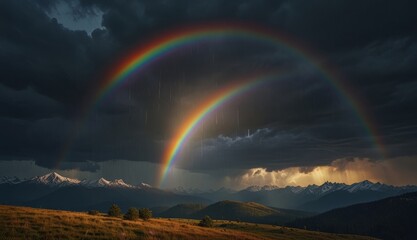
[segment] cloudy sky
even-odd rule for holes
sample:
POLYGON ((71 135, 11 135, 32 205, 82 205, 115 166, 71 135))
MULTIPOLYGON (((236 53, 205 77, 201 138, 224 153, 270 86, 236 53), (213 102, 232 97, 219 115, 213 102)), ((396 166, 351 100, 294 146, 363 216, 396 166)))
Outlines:
POLYGON ((412 1, 315 1, 209 0, 144 1, 136 0, 110 1, 97 0, 61 1, 6 1, 0 3, 0 175, 33 176, 56 170, 66 176, 82 178, 122 178, 131 183, 146 182, 157 185, 163 153, 180 125, 201 102, 217 90, 245 76, 270 72, 286 72, 285 77, 237 98, 220 107, 204 119, 186 142, 162 185, 165 189, 178 186, 208 188, 226 187, 240 188, 255 184, 302 185, 332 181, 350 183, 367 179, 396 185, 417 184, 417 60, 416 2, 412 1), (211 23, 259 26, 286 38, 291 47, 250 39, 218 36, 180 48, 146 66, 92 107, 88 107, 92 95, 111 69, 133 51, 168 31, 211 23), (306 51, 314 54, 303 57, 306 51))

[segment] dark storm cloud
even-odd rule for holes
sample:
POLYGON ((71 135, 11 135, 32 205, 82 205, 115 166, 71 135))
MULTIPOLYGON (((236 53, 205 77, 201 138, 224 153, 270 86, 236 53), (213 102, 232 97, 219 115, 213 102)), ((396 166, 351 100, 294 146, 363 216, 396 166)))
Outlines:
POLYGON ((120 39, 147 32, 176 25, 185 22, 207 20, 248 20, 282 28, 313 44, 325 48, 342 49, 365 45, 376 40, 413 36, 417 35, 414 30, 416 19, 413 9, 417 3, 411 1, 398 1, 394 3, 390 1, 366 1, 359 4, 347 0, 334 2, 329 0, 311 1, 238 0, 224 1, 194 1, 190 0, 172 1, 136 1, 132 0, 120 1, 107 1, 81 0, 80 5, 86 10, 96 6, 102 9, 105 13, 102 24, 120 39))
POLYGON ((0 102, 2 103, 2 107, 0 110, 0 116, 7 117, 17 118, 29 120, 33 120, 37 119, 57 116, 62 114, 62 105, 56 101, 44 95, 39 94, 32 89, 26 89, 18 90, 12 89, 2 85, 0 85, 0 102))
POLYGON ((391 1, 377 1, 373 0, 357 3, 350 1, 335 1, 322 0, 318 1, 287 1, 278 12, 277 22, 285 22, 285 28, 302 38, 306 38, 317 47, 325 49, 330 49, 334 51, 349 49, 366 45, 373 41, 385 39, 415 36, 414 24, 416 17, 412 10, 417 4, 412 1, 398 1, 394 3, 391 1))
POLYGON ((415 1, 409 1, 278 1, 230 0, 196 1, 82 0, 64 4, 60 1, 1 1, 0 6, 0 108, 1 159, 34 159, 40 166, 53 167, 64 159, 60 167, 96 171, 95 164, 82 165, 84 161, 102 161, 112 159, 158 162, 167 140, 187 113, 206 95, 234 79, 237 72, 241 77, 256 72, 284 69, 296 72, 286 79, 227 106, 219 112, 219 124, 215 124, 213 119, 207 120, 203 156, 199 156, 197 147, 192 142, 185 159, 195 158, 193 166, 182 160, 179 166, 197 170, 218 168, 225 161, 230 161, 230 168, 264 167, 271 170, 294 166, 310 167, 347 156, 376 157, 375 151, 362 125, 346 102, 309 63, 282 49, 244 41, 220 44, 204 44, 176 52, 141 72, 139 81, 132 81, 99 104, 81 125, 76 122, 91 93, 106 72, 122 54, 162 31, 186 24, 202 22, 242 21, 252 22, 291 34, 324 56, 364 100, 363 105, 368 107, 368 114, 374 116, 379 133, 394 156, 415 155, 415 128, 411 127, 417 120, 415 95, 417 75, 415 66, 417 51, 415 1), (51 19, 48 14, 62 7, 73 14, 74 21, 89 16, 102 16, 102 28, 90 32, 69 30, 59 19, 51 19), (245 138, 247 129, 257 132, 245 138), (240 114, 239 127, 236 118, 237 110, 240 114), (65 161, 75 161, 74 166, 65 161))
POLYGON ((58 23, 56 19, 50 19, 44 12, 31 2, 19 3, 12 1, 2 1, 1 6, 1 65, 1 84, 17 89, 22 89, 29 86, 42 94, 69 105, 73 105, 80 101, 86 92, 97 69, 97 64, 101 62, 100 58, 104 49, 97 49, 95 43, 95 38, 90 38, 84 31, 70 31, 58 23))
POLYGON ((59 168, 63 170, 72 169, 78 170, 80 171, 95 172, 99 170, 100 169, 100 165, 96 162, 93 162, 88 161, 84 162, 64 162, 60 164, 59 168))
MULTIPOLYGON (((0 126, 1 130, 2 159, 35 159, 40 164, 49 167, 53 166, 58 157, 72 124, 64 119, 74 117, 85 97, 85 93, 89 91, 89 86, 94 85, 92 81, 98 63, 103 62, 100 58, 106 51, 101 49, 100 35, 97 31, 92 39, 84 31, 70 31, 58 23, 56 19, 50 19, 36 3, 29 1, 20 2, 10 1, 1 1, 0 6, 0 64, 1 114, 2 118, 0 126)), ((108 44, 105 48, 111 48, 108 44)))

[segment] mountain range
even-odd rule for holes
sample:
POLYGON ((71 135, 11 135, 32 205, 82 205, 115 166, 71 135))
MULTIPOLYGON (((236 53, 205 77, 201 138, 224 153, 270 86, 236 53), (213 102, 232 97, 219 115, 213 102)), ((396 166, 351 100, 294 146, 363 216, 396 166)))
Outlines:
POLYGON ((358 203, 367 202, 376 200, 409 192, 417 191, 417 186, 410 185, 404 186, 395 186, 383 184, 378 182, 376 184, 366 180, 361 182, 350 184, 326 182, 321 185, 309 185, 305 187, 295 186, 280 187, 268 185, 266 186, 251 186, 242 190, 238 191, 222 188, 218 190, 213 190, 205 192, 197 189, 189 189, 179 188, 172 190, 176 193, 201 197, 213 201, 220 201, 225 199, 246 202, 257 202, 261 204, 278 208, 293 209, 312 212, 324 212, 332 209, 346 206, 358 203))
POLYGON ((417 186, 395 186, 365 181, 349 185, 341 183, 326 182, 321 185, 310 185, 305 187, 295 186, 280 187, 268 185, 264 186, 251 186, 239 191, 223 188, 215 190, 205 191, 196 188, 192 189, 178 188, 171 190, 162 190, 145 183, 134 185, 126 183, 121 179, 109 180, 102 178, 95 180, 82 180, 65 177, 53 172, 48 174, 27 179, 20 179, 16 177, 0 177, 0 204, 7 204, 70 210, 87 210, 91 209, 106 210, 111 203, 118 203, 123 209, 131 206, 148 207, 162 211, 177 204, 187 203, 200 204, 207 204, 227 200, 243 202, 253 202, 279 209, 291 209, 318 213, 354 204, 372 201, 409 192, 417 191, 417 186))
POLYGON ((211 201, 198 197, 182 195, 152 187, 146 183, 142 183, 138 185, 130 185, 119 179, 111 181, 101 178, 97 180, 81 180, 64 177, 54 172, 41 176, 34 177, 30 179, 22 180, 14 177, 10 178, 3 177, 0 183, 0 204, 16 205, 47 208, 55 209, 84 211, 94 209, 106 212, 112 203, 116 203, 124 210, 130 207, 144 207, 171 206, 181 203, 192 202, 206 204, 211 201))
POLYGON ((154 215, 167 218, 183 218, 200 219, 207 215, 215 219, 285 225, 301 228, 338 233, 347 233, 372 236, 384 239, 415 239, 417 226, 417 186, 394 186, 367 181, 351 184, 335 183, 327 182, 321 185, 279 187, 273 186, 252 186, 239 191, 222 188, 216 190, 204 191, 197 189, 178 188, 173 190, 164 190, 153 187, 145 183, 134 185, 126 183, 121 179, 109 180, 102 178, 95 180, 82 180, 65 177, 55 173, 50 173, 45 175, 26 179, 20 179, 16 177, 0 177, 0 204, 28 206, 42 208, 83 211, 96 209, 105 213, 113 202, 118 204, 124 213, 129 207, 148 207, 153 211, 154 215))
POLYGON ((0 184, 17 184, 21 183, 30 184, 41 184, 46 185, 52 187, 56 187, 73 186, 78 185, 88 187, 111 187, 134 188, 151 188, 150 184, 142 183, 136 186, 134 185, 127 184, 121 179, 116 179, 112 181, 107 180, 102 178, 95 180, 80 180, 66 177, 62 176, 55 172, 53 172, 42 176, 38 176, 28 179, 20 179, 17 177, 10 177, 4 176, 0 178, 0 184))

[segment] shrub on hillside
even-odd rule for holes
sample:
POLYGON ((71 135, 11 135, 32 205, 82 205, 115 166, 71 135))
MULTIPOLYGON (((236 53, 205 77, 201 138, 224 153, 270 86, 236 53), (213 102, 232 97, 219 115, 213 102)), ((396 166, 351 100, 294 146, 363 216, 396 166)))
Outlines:
POLYGON ((90 215, 98 215, 101 213, 97 210, 89 210, 88 213, 90 215))
POLYGON ((146 208, 141 208, 139 211, 139 217, 144 220, 148 220, 148 219, 152 218, 152 211, 146 208))
POLYGON ((199 223, 198 225, 200 226, 207 227, 213 227, 213 221, 209 216, 205 216, 199 223))
POLYGON ((109 216, 114 217, 120 217, 122 214, 121 210, 119 206, 115 204, 112 204, 112 205, 109 210, 108 213, 109 216))
POLYGON ((139 217, 139 212, 137 208, 129 208, 126 214, 124 215, 124 219, 129 220, 137 220, 139 217))

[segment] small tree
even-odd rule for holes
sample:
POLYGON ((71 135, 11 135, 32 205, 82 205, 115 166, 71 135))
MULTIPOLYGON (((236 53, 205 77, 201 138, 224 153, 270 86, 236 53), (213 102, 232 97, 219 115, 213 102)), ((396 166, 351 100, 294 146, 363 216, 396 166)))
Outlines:
POLYGON ((137 220, 139 217, 139 212, 137 208, 129 208, 126 214, 124 215, 124 219, 129 220, 137 220))
POLYGON ((108 213, 109 216, 114 217, 120 217, 122 214, 121 210, 119 206, 115 204, 112 204, 112 205, 109 210, 108 213))
POLYGON ((199 223, 198 225, 200 226, 207 227, 213 227, 213 221, 209 216, 205 216, 199 223))
POLYGON ((139 210, 139 217, 144 220, 148 220, 148 219, 152 218, 152 211, 146 208, 142 208, 140 209, 139 210))

